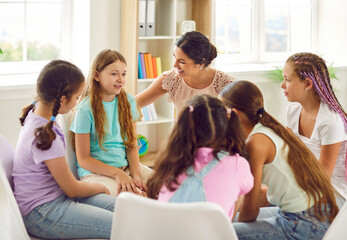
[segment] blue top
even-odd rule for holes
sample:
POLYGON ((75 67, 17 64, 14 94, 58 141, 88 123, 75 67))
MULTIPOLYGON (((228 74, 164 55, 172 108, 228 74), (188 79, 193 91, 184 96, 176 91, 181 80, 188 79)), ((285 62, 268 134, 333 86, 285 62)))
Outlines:
MULTIPOLYGON (((103 104, 107 119, 107 130, 105 143, 103 145, 106 151, 101 149, 96 137, 96 130, 94 122, 94 118, 89 97, 86 97, 78 106, 71 125, 70 130, 75 133, 90 133, 90 156, 114 167, 119 167, 128 166, 124 142, 121 136, 120 126, 118 118, 118 100, 116 96, 111 102, 103 102, 103 104)), ((140 116, 135 100, 134 96, 127 94, 127 97, 130 104, 133 121, 136 121, 140 116)), ((77 171, 80 178, 87 175, 91 172, 81 167, 77 164, 77 171)))

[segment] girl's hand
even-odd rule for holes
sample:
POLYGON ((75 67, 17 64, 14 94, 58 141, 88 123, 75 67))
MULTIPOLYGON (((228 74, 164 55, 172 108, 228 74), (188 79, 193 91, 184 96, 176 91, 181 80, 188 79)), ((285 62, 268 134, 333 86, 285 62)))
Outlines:
POLYGON ((92 183, 94 184, 100 189, 100 193, 102 193, 110 195, 110 191, 103 185, 99 183, 92 183))
POLYGON ((117 195, 121 192, 130 192, 137 193, 136 186, 132 178, 125 173, 124 171, 120 170, 117 174, 115 178, 115 179, 117 183, 117 190, 116 195, 117 195))
POLYGON ((141 177, 139 173, 134 173, 136 174, 132 174, 132 177, 134 182, 136 186, 137 187, 143 191, 146 191, 146 187, 144 183, 142 181, 141 177))

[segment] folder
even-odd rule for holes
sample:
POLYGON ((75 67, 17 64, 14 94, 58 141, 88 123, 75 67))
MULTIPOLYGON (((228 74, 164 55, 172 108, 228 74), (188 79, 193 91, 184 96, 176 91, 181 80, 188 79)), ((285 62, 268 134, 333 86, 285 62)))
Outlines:
POLYGON ((138 31, 138 36, 146 36, 146 0, 139 0, 139 13, 138 24, 139 28, 138 31))
POLYGON ((155 34, 155 0, 147 0, 147 4, 146 19, 146 36, 154 36, 155 34))

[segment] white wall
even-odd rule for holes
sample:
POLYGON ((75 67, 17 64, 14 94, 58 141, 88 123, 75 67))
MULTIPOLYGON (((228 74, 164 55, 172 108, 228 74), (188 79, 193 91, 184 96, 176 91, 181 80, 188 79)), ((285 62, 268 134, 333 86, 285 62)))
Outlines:
POLYGON ((346 28, 347 20, 347 0, 319 0, 318 9, 319 7, 318 13, 319 17, 318 28, 318 37, 319 41, 318 46, 318 51, 324 58, 330 62, 334 62, 338 64, 342 64, 347 65, 347 32, 346 28))

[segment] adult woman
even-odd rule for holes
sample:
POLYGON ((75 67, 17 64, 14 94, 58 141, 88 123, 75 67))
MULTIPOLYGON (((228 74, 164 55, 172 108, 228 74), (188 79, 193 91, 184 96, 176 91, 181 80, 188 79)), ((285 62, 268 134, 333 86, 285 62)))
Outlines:
POLYGON ((169 71, 165 72, 160 76, 145 90, 137 95, 136 99, 139 107, 143 107, 153 102, 163 95, 167 92, 170 96, 170 100, 174 103, 178 111, 180 111, 187 101, 195 95, 206 94, 213 96, 218 96, 218 94, 226 85, 235 80, 235 79, 221 71, 209 67, 210 63, 217 55, 217 51, 214 45, 210 43, 207 37, 201 33, 196 31, 195 31, 185 33, 177 42, 174 51, 174 69, 169 71))

